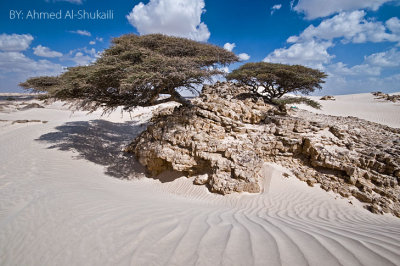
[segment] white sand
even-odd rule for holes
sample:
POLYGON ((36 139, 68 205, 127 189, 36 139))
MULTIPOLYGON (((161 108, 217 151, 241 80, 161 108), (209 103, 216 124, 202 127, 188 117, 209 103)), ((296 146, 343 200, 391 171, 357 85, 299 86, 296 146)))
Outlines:
POLYGON ((117 177, 142 176, 136 172, 140 167, 132 162, 132 158, 123 156, 119 151, 143 128, 140 124, 150 117, 145 113, 130 120, 128 114, 121 119, 119 112, 99 120, 99 113, 87 115, 82 112, 71 113, 57 103, 45 109, 34 109, 0 114, 0 126, 0 265, 357 265, 400 265, 400 219, 389 215, 375 215, 362 208, 356 200, 340 198, 317 187, 312 188, 293 177, 285 178, 281 174, 288 171, 276 165, 265 165, 265 192, 254 196, 249 194, 222 196, 209 193, 204 186, 195 186, 185 177, 176 178, 172 173, 161 176, 165 183, 149 178, 122 180, 117 177), (16 119, 45 120, 49 123, 35 123, 11 124, 16 119))
POLYGON ((308 106, 303 105, 299 105, 299 107, 313 112, 337 116, 352 116, 364 119, 370 121, 397 128, 400 128, 400 102, 395 103, 375 98, 371 93, 343 95, 334 96, 336 100, 335 101, 327 100, 318 100, 322 97, 313 96, 309 98, 318 101, 322 106, 321 110, 317 110, 308 106))

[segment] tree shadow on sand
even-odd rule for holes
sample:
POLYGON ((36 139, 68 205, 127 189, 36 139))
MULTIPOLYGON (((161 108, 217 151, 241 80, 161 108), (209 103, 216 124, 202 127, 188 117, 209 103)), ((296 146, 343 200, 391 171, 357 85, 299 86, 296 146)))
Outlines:
POLYGON ((76 151, 79 155, 75 158, 82 158, 100 165, 105 166, 105 173, 116 178, 127 179, 143 176, 145 169, 136 159, 134 155, 124 152, 123 149, 127 145, 147 127, 147 123, 137 122, 133 121, 122 123, 114 123, 103 120, 92 120, 90 121, 85 121, 69 122, 61 126, 56 127, 57 131, 45 134, 39 137, 36 141, 46 142, 52 144, 48 149, 58 149, 64 151, 76 151))

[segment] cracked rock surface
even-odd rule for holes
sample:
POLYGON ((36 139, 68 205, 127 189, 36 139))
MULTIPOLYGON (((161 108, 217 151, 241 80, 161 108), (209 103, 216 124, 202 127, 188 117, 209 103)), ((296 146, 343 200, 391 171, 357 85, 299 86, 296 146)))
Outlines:
POLYGON ((400 218, 400 190, 399 186, 400 174, 400 130, 352 117, 339 117, 317 114, 301 110, 291 110, 286 114, 259 99, 245 97, 245 89, 231 83, 218 83, 212 86, 205 86, 201 95, 193 100, 194 107, 170 107, 156 112, 149 126, 126 150, 135 153, 141 164, 145 165, 151 174, 156 175, 166 170, 174 170, 197 176, 194 182, 199 185, 205 185, 213 192, 224 194, 235 192, 245 192, 256 193, 261 191, 263 179, 259 172, 265 162, 274 162, 289 168, 296 177, 312 186, 319 183, 323 190, 336 192, 344 197, 354 197, 363 202, 368 210, 375 213, 392 213, 400 218))

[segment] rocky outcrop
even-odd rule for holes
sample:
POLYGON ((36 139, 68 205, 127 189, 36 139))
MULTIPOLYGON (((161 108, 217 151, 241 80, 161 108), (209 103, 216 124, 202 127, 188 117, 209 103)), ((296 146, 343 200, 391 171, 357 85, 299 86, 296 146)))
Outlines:
POLYGON ((136 154, 140 162, 145 165, 151 174, 156 175, 166 170, 174 170, 183 172, 188 175, 196 175, 195 184, 208 186, 211 191, 223 194, 235 192, 261 192, 263 180, 259 173, 264 161, 276 162, 290 169, 300 179, 312 186, 318 183, 322 189, 331 190, 345 197, 353 196, 364 203, 370 211, 378 213, 389 212, 400 217, 400 190, 398 185, 400 177, 400 130, 351 117, 346 118, 320 115, 300 110, 290 110, 288 115, 275 107, 265 103, 260 99, 247 97, 245 89, 230 83, 218 83, 213 86, 205 86, 201 96, 193 100, 194 107, 179 107, 159 110, 154 116, 151 125, 126 149, 136 154))
POLYGON ((256 102, 250 99, 245 100, 233 98, 233 94, 239 97, 241 88, 234 86, 223 86, 221 87, 207 87, 203 89, 203 93, 201 97, 193 100, 194 108, 179 107, 161 110, 154 115, 152 123, 142 135, 133 142, 128 149, 136 154, 140 162, 147 167, 151 174, 155 175, 169 169, 185 172, 190 175, 200 175, 196 178, 195 183, 208 185, 211 191, 225 194, 237 191, 260 192, 259 182, 260 178, 258 174, 264 162, 254 149, 252 141, 247 138, 247 133, 253 131, 257 133, 258 129, 250 126, 257 125, 266 118, 268 112, 275 108, 260 101, 256 102), (215 93, 211 93, 214 89, 218 89, 215 93))
POLYGON ((331 96, 327 95, 322 97, 321 96, 320 100, 333 100, 331 101, 337 100, 333 97, 335 96, 331 96))
POLYGON ((395 102, 393 103, 400 101, 400 95, 392 95, 386 94, 382 92, 378 91, 379 92, 372 92, 372 94, 377 98, 375 99, 380 99, 388 101, 395 102))

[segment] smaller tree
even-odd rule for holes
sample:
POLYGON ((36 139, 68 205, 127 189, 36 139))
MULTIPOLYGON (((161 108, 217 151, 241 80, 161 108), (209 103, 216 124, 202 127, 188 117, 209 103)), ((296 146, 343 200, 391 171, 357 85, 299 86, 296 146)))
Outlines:
MULTIPOLYGON (((248 86, 252 94, 263 97, 266 102, 275 103, 279 103, 279 98, 288 93, 293 93, 300 92, 307 95, 317 89, 321 89, 321 83, 325 83, 323 79, 327 77, 325 73, 318 70, 299 65, 290 65, 261 62, 256 63, 248 63, 233 71, 227 75, 227 80, 235 80, 244 85, 248 86)), ((281 101, 283 104, 296 102, 295 99, 291 100, 286 99, 281 101)), ((297 99, 304 102, 304 97, 297 99)))

